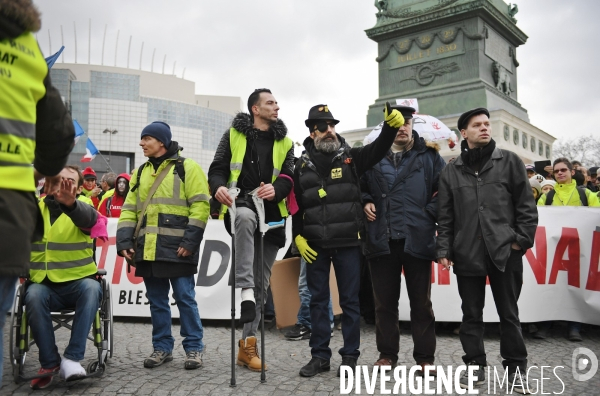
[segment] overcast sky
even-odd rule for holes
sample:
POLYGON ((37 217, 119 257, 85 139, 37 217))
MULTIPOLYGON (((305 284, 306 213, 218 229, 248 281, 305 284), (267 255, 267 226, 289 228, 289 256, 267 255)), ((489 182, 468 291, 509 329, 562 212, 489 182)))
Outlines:
MULTIPOLYGON (((310 107, 325 102, 340 122, 338 132, 365 127, 368 107, 378 98, 377 44, 366 37, 364 30, 373 27, 376 22, 374 0, 235 0, 231 1, 131 0, 34 0, 42 13, 42 28, 37 36, 44 54, 50 55, 49 30, 54 53, 61 45, 61 24, 63 28, 65 45, 64 62, 75 62, 74 21, 77 32, 77 62, 88 62, 88 31, 91 18, 91 64, 101 64, 102 38, 107 25, 104 65, 114 65, 116 36, 120 30, 116 66, 125 67, 127 63, 127 48, 132 35, 130 68, 139 68, 141 46, 144 41, 142 69, 150 71, 152 53, 155 48, 154 71, 162 72, 163 59, 166 53, 165 73, 171 74, 176 60, 175 74, 180 77, 185 67, 185 78, 196 82, 196 94, 240 96, 243 103, 255 88, 270 87, 281 106, 280 114, 295 141, 302 141, 308 132, 303 123, 310 107)), ((598 75, 600 32, 597 20, 600 10, 600 2, 593 0, 518 0, 517 26, 529 36, 527 43, 517 49, 519 101, 528 111, 531 123, 558 138, 592 133, 600 137, 600 132, 592 129, 598 123, 592 119, 600 113, 600 80, 598 75)))

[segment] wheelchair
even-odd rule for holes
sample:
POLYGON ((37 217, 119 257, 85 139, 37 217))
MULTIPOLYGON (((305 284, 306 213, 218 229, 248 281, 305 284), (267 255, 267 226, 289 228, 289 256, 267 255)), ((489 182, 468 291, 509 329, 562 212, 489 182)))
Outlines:
MULTIPOLYGON (((111 291, 109 282, 104 277, 107 271, 99 268, 95 276, 102 286, 102 298, 92 326, 92 335, 88 334, 88 340, 92 341, 97 349, 97 359, 88 364, 85 377, 78 377, 81 379, 101 376, 105 370, 107 359, 113 357, 113 324, 111 291)), ((54 375, 50 373, 41 375, 26 376, 24 370, 26 358, 31 346, 36 343, 30 336, 30 331, 25 313, 25 289, 31 281, 27 280, 16 289, 13 309, 11 313, 10 339, 11 343, 9 350, 14 382, 18 384, 22 382, 54 375)), ((74 318, 74 309, 52 312, 51 316, 54 324, 53 329, 55 331, 62 327, 72 330, 71 322, 74 318)))

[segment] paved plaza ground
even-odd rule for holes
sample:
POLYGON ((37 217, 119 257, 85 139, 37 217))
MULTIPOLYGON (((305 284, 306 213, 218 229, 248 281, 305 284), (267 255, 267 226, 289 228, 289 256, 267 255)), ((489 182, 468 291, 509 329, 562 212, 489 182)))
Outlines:
MULTIPOLYGON (((260 373, 251 372, 245 368, 237 367, 237 388, 230 387, 230 331, 228 321, 204 321, 204 339, 206 346, 203 356, 204 367, 197 370, 184 370, 183 365, 185 354, 181 345, 178 322, 173 325, 176 344, 173 361, 154 369, 143 369, 143 359, 151 353, 151 325, 148 319, 133 319, 117 318, 114 324, 114 356, 109 360, 103 377, 67 383, 56 378, 53 386, 46 390, 32 391, 27 383, 16 384, 12 381, 11 368, 8 356, 8 334, 5 335, 4 373, 0 395, 147 395, 176 396, 208 394, 213 395, 340 395, 340 382, 335 373, 342 358, 336 353, 342 343, 341 331, 337 330, 330 343, 333 351, 332 370, 312 378, 301 378, 297 371, 310 360, 309 340, 287 341, 274 323, 266 325, 266 360, 268 367, 266 383, 260 383, 260 373)), ((557 323, 554 327, 551 337, 545 340, 526 339, 529 355, 529 365, 553 367, 544 371, 544 393, 570 395, 600 395, 600 369, 591 380, 584 382, 575 381, 571 372, 573 351, 578 347, 586 347, 600 357, 600 326, 584 326, 583 343, 572 343, 565 338, 566 323, 557 323)), ((462 364, 462 350, 458 336, 452 333, 455 324, 438 325, 436 364, 456 367, 462 364)), ((375 341, 375 326, 363 323, 361 329, 361 357, 358 363, 372 367, 378 356, 375 341)), ((485 340, 489 364, 495 366, 502 376, 501 358, 499 351, 499 333, 497 324, 487 324, 485 340)), ((399 364, 407 365, 407 372, 414 363, 412 356, 412 342, 408 325, 403 323, 399 364)), ((26 363, 26 369, 30 374, 38 370, 37 349, 33 346, 26 363)), ((61 328, 57 333, 59 352, 63 352, 70 333, 61 328)), ((97 355, 92 344, 88 343, 84 367, 97 355)), ((487 383, 477 388, 480 394, 488 394, 487 383)), ((539 382, 540 369, 531 373, 539 382)), ((508 394, 503 390, 497 388, 495 394, 508 394)), ((363 383, 360 394, 367 394, 363 383)), ((374 392, 380 394, 379 383, 374 392)), ((393 389, 394 380, 386 389, 393 389)))

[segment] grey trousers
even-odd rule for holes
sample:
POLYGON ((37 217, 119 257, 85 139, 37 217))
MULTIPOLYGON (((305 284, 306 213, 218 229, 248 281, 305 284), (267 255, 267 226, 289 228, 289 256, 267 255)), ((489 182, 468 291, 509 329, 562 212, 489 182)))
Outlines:
MULTIPOLYGON (((261 299, 261 283, 258 277, 260 272, 260 251, 261 235, 258 229, 258 221, 256 213, 251 209, 244 207, 236 207, 235 232, 235 249, 236 271, 235 282, 236 288, 253 288, 256 302, 256 317, 253 322, 244 324, 242 336, 244 339, 249 336, 255 336, 259 326, 261 317, 260 313, 261 309, 260 303, 261 299)), ((264 240, 264 254, 262 262, 262 266, 264 273, 264 290, 268 288, 273 264, 279 248, 268 240, 264 240)), ((266 293, 263 293, 263 304, 266 300, 266 293)))

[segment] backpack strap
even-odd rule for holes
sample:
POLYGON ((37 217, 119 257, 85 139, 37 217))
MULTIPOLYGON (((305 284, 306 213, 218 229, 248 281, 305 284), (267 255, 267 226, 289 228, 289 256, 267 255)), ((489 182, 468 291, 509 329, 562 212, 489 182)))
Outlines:
MULTIPOLYGON (((588 206, 588 201, 585 188, 577 187, 577 191, 578 191, 582 207, 583 206, 588 206)), ((553 199, 555 195, 555 190, 552 190, 547 193, 545 205, 552 205, 553 199)))
POLYGON ((545 205, 552 205, 553 199, 556 192, 554 191, 556 190, 551 190, 546 194, 546 198, 545 205))
MULTIPOLYGON (((181 157, 178 157, 175 163, 175 171, 178 175, 181 180, 181 181, 185 183, 185 173, 184 162, 187 158, 179 156, 181 157)), ((138 168, 137 175, 137 179, 135 183, 130 189, 132 192, 136 190, 139 186, 139 180, 141 173, 143 169, 147 164, 147 162, 145 162, 138 168)))
POLYGON ((187 158, 181 156, 177 158, 175 165, 175 170, 182 182, 185 183, 185 173, 184 162, 187 158))
POLYGON ((113 200, 114 195, 106 199, 106 205, 107 217, 112 217, 111 210, 110 208, 112 203, 112 198, 113 200))
POLYGON ((140 175, 141 175, 143 169, 147 164, 147 162, 144 162, 138 169, 136 175, 136 180, 134 184, 130 189, 131 192, 134 192, 139 186, 140 175))
POLYGON ((582 206, 588 206, 588 201, 586 193, 586 188, 581 187, 577 187, 578 192, 580 197, 580 199, 582 206))

